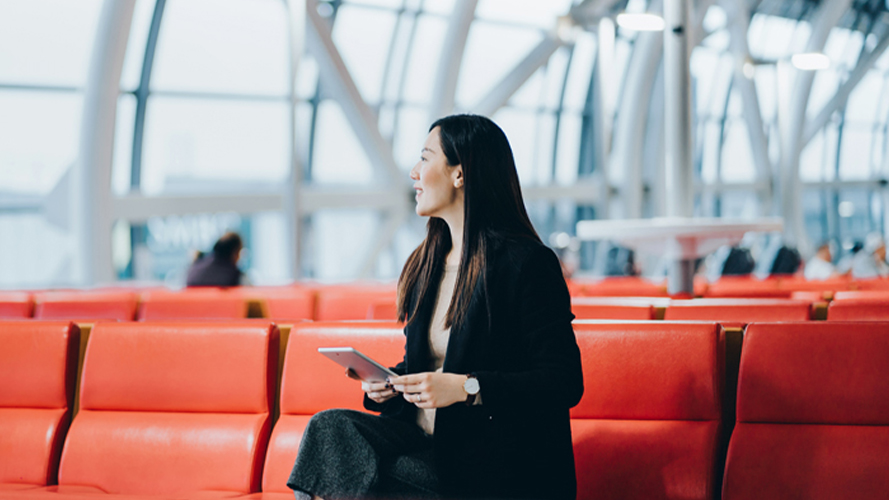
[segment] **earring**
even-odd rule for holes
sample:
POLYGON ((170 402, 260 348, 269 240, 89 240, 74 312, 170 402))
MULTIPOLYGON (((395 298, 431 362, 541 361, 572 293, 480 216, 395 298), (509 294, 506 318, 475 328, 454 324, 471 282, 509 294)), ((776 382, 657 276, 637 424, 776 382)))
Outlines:
POLYGON ((462 182, 460 180, 456 180, 454 183, 455 188, 460 188, 462 186, 462 182))

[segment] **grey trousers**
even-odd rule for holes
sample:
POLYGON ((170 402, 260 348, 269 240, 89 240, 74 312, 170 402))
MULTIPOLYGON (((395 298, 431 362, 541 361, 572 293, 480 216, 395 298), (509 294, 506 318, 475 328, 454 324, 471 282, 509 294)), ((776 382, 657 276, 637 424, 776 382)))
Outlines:
POLYGON ((310 421, 303 436, 295 464, 287 484, 295 492, 297 500, 318 496, 326 500, 372 498, 436 498, 437 482, 434 470, 432 448, 432 437, 424 433, 417 425, 375 415, 349 410, 327 410, 314 415, 310 421))

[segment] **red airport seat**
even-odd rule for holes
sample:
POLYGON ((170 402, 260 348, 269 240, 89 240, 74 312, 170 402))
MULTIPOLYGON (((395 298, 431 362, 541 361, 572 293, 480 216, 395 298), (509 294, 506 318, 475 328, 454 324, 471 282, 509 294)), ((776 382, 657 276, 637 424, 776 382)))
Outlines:
POLYGON ((874 279, 865 279, 852 281, 849 289, 860 290, 889 290, 889 279, 885 278, 878 278, 874 279))
POLYGON ((699 299, 671 301, 665 312, 664 320, 699 320, 746 324, 759 321, 803 321, 811 319, 812 302, 784 299, 768 299, 724 298, 722 299, 699 299))
POLYGON ((737 420, 728 450, 723 491, 724 500, 803 498, 815 500, 841 498, 886 499, 889 483, 889 322, 858 323, 808 322, 791 324, 754 324, 747 328, 741 360, 737 405, 737 420))
POLYGON ((833 300, 863 299, 870 300, 881 300, 889 302, 889 290, 857 290, 855 291, 839 291, 834 294, 833 300))
POLYGON ((125 290, 103 290, 99 291, 87 290, 71 290, 69 291, 53 291, 41 292, 34 295, 35 304, 34 317, 38 319, 83 320, 107 320, 132 321, 135 317, 138 299, 136 292, 125 290))
POLYGON ((583 285, 583 296, 633 297, 668 297, 666 283, 655 283, 640 277, 631 277, 610 277, 597 281, 586 281, 576 280, 575 283, 583 285))
POLYGON ((0 319, 23 319, 32 317, 33 307, 33 299, 30 293, 24 292, 6 292, 0 291, 0 319))
POLYGON ((574 326, 583 361, 585 391, 581 402, 570 412, 578 485, 577 499, 712 499, 718 486, 719 456, 721 432, 724 352, 724 337, 716 323, 646 322, 596 322, 576 321, 574 326))
POLYGON ((367 319, 372 320, 376 320, 397 321, 397 302, 393 299, 381 299, 373 302, 369 307, 367 319))
POLYGON ((137 319, 141 321, 151 320, 210 319, 241 319, 247 317, 248 304, 245 296, 236 290, 213 288, 192 288, 179 291, 157 290, 144 292, 141 297, 141 302, 137 319))
POLYGON ((31 489, 56 483, 60 453, 73 408, 79 341, 79 328, 68 322, 15 321, 1 321, 0 326, 0 421, 0 498, 11 491, 31 489))
POLYGON ((889 298, 871 298, 851 299, 847 298, 832 301, 828 308, 827 319, 830 321, 889 321, 889 298))
MULTIPOLYGON (((635 320, 656 320, 656 311, 655 302, 648 298, 614 297, 572 297, 571 302, 572 312, 578 320, 590 319, 635 320)), ((669 299, 663 299, 663 304, 667 303, 669 299)))
POLYGON ((392 322, 320 322, 294 325, 289 338, 281 385, 280 417, 274 428, 264 468, 261 499, 293 500, 293 492, 287 488, 286 483, 293 466, 304 430, 311 416, 320 411, 333 408, 363 409, 363 393, 359 382, 346 377, 343 368, 317 352, 318 347, 353 347, 386 366, 394 366, 403 359, 405 339, 402 326, 392 322))
POLYGON ((278 329, 272 324, 170 323, 105 323, 94 326, 83 366, 80 408, 69 431, 59 470, 59 486, 46 488, 47 494, 103 494, 226 497, 248 494, 259 490, 261 471, 271 426, 270 415, 274 397, 278 341, 278 329))
POLYGON ((384 300, 395 301, 397 287, 393 284, 389 285, 371 284, 353 284, 351 285, 336 285, 322 286, 317 289, 318 294, 315 315, 316 321, 366 320, 372 303, 384 300))
POLYGON ((263 317, 278 320, 313 320, 315 315, 316 291, 312 289, 298 286, 286 286, 282 287, 243 287, 240 292, 246 297, 258 300, 262 305, 263 317))
POLYGON ((724 276, 709 284, 703 297, 712 298, 789 298, 792 291, 780 288, 780 279, 776 278, 771 278, 760 280, 750 276, 724 276))

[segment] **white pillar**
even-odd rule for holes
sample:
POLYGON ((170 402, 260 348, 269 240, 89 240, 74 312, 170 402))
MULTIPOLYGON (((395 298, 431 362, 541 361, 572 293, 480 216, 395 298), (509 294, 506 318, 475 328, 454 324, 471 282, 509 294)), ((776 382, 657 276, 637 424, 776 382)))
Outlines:
POLYGON ((112 281, 114 277, 111 255, 112 206, 111 191, 111 177, 117 102, 124 58, 136 0, 105 0, 100 14, 83 101, 79 154, 73 178, 73 212, 76 216, 72 228, 75 232, 77 241, 77 261, 81 263, 80 272, 75 271, 74 282, 87 285, 112 281))
MULTIPOLYGON (((690 69, 689 0, 665 0, 664 5, 665 30, 664 35, 665 119, 665 160, 666 212, 668 216, 689 217, 693 215, 694 193, 692 155, 692 139, 690 69)), ((670 266, 668 278, 668 290, 671 294, 684 292, 693 293, 693 260, 687 255, 680 255, 678 261, 670 266)))

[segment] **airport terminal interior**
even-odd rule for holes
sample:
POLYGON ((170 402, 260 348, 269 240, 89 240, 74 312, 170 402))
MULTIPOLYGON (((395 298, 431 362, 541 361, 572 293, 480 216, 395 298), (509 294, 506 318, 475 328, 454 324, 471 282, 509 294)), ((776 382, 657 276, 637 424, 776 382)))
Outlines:
MULTIPOLYGON (((528 216, 541 240, 560 259, 586 390, 569 412, 579 499, 885 498, 889 485, 889 264, 886 259, 889 205, 889 0, 0 0, 0 499, 165 498, 293 499, 286 483, 310 417, 331 407, 362 409, 359 385, 315 351, 321 347, 351 346, 391 367, 407 356, 396 287, 403 266, 428 233, 411 178, 433 121, 456 113, 490 117, 509 139, 528 216), (225 262, 224 281, 205 278, 211 257, 225 262)), ((476 409, 501 426, 496 392, 476 409)))

